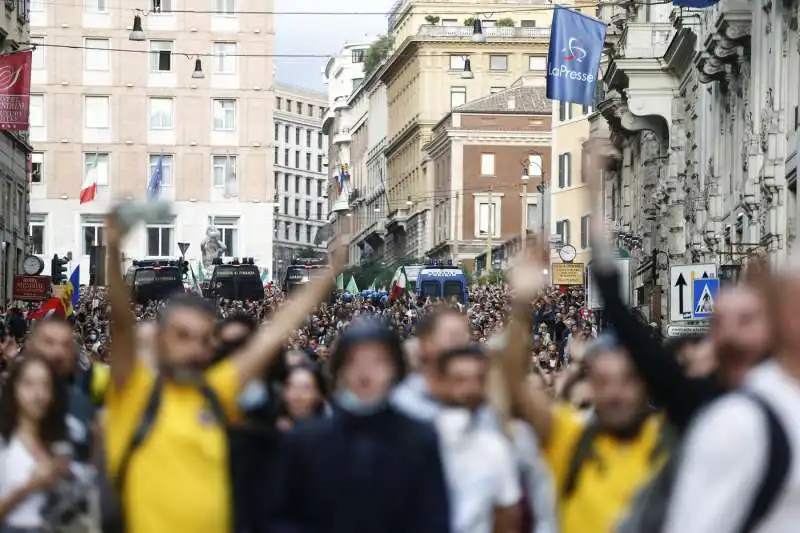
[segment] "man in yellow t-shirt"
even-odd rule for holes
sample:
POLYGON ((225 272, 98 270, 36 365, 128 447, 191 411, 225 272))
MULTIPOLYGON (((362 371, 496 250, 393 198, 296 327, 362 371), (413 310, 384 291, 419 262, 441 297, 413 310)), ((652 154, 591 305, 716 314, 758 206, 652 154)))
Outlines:
MULTIPOLYGON (((111 382, 105 399, 107 411, 106 436, 107 466, 121 493, 126 533, 229 532, 234 528, 225 421, 239 417, 236 400, 243 385, 259 377, 291 333, 302 325, 303 320, 332 290, 336 274, 343 268, 346 247, 338 247, 331 259, 332 271, 329 276, 320 276, 292 298, 269 325, 258 332, 248 344, 224 361, 210 367, 214 350, 213 340, 216 310, 212 303, 198 296, 184 293, 171 299, 160 315, 155 341, 156 372, 137 358, 134 318, 130 310, 127 287, 118 269, 110 269, 107 275, 111 308, 111 382), (145 439, 136 438, 142 427, 148 427, 145 439)), ((107 251, 110 257, 120 257, 123 233, 113 212, 106 223, 107 251)))

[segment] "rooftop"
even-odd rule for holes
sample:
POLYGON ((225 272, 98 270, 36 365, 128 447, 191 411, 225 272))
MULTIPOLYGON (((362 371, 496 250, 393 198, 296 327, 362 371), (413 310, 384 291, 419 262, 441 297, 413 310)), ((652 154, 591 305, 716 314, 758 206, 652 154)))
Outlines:
POLYGON ((541 87, 527 86, 516 86, 478 99, 467 103, 454 109, 453 112, 460 113, 506 113, 529 114, 539 114, 550 115, 552 111, 552 105, 550 100, 546 98, 545 89, 541 87))

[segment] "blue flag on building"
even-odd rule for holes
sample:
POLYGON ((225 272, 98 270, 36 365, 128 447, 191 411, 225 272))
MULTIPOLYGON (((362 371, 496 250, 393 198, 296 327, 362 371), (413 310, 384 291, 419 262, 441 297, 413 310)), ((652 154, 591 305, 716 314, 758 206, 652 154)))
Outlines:
POLYGON ((587 106, 593 105, 601 54, 603 50, 606 31, 605 23, 567 8, 557 7, 554 11, 552 21, 547 70, 547 97, 552 100, 574 103, 587 106))
POLYGON ((148 200, 153 201, 158 199, 160 195, 163 178, 163 154, 158 160, 149 181, 147 193, 148 200))

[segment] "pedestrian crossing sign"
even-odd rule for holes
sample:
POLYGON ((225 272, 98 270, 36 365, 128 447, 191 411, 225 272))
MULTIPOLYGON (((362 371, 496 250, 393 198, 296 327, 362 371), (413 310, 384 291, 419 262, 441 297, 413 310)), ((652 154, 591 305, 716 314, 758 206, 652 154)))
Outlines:
POLYGON ((693 305, 692 314, 694 319, 705 319, 710 317, 713 313, 715 309, 715 304, 719 291, 719 278, 702 278, 693 280, 693 305))

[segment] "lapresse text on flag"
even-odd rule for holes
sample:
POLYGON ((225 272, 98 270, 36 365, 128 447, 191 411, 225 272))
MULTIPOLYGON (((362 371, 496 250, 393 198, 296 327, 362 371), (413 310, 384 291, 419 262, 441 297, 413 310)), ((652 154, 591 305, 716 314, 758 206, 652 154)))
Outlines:
POLYGON ((603 22, 566 8, 557 7, 553 13, 547 71, 547 95, 549 99, 589 106, 594 104, 594 94, 606 30, 606 26, 603 22))

